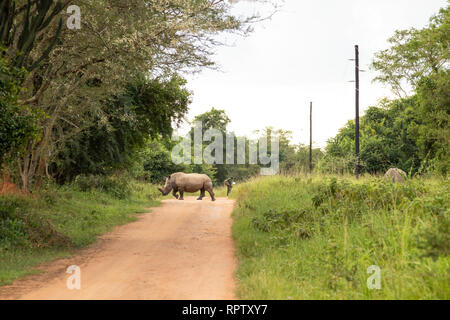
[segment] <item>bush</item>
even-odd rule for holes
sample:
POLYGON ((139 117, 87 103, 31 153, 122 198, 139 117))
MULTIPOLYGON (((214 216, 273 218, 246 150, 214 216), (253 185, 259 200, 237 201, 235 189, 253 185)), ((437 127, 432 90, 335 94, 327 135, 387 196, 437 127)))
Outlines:
POLYGON ((435 259, 441 256, 450 256, 450 210, 447 205, 450 201, 448 191, 427 197, 421 201, 423 209, 431 213, 433 219, 431 223, 425 225, 422 230, 416 238, 416 243, 417 247, 423 250, 423 256, 427 257, 431 257, 435 259))
POLYGON ((70 240, 55 229, 51 222, 46 218, 35 213, 30 206, 31 201, 19 198, 0 197, 0 248, 7 250, 16 247, 32 247, 65 246, 70 246, 70 240))
POLYGON ((0 248, 7 249, 17 245, 26 245, 29 239, 27 237, 25 225, 18 212, 26 208, 25 202, 18 199, 0 197, 0 248))
POLYGON ((285 234, 291 232, 297 236, 297 238, 310 238, 314 231, 313 231, 311 223, 314 219, 314 215, 312 210, 305 209, 301 209, 293 211, 288 209, 282 210, 284 209, 278 210, 269 209, 260 216, 252 218, 253 226, 258 230, 265 232, 273 232, 285 234))
MULTIPOLYGON (((324 157, 319 160, 316 169, 317 172, 330 174, 339 174, 341 175, 346 174, 350 174, 354 172, 356 163, 356 159, 354 155, 338 156, 334 156, 328 153, 324 157)), ((359 162, 362 169, 364 166, 363 160, 359 162)))
POLYGON ((123 199, 129 197, 131 193, 131 186, 128 179, 124 176, 118 177, 107 176, 97 175, 80 175, 75 178, 74 184, 76 188, 80 191, 85 192, 96 190, 107 193, 114 197, 118 199, 123 199))
POLYGON ((429 257, 436 258, 440 256, 450 256, 450 219, 449 214, 446 214, 438 219, 438 220, 420 234, 419 238, 418 236, 417 246, 424 251, 424 256, 429 257))

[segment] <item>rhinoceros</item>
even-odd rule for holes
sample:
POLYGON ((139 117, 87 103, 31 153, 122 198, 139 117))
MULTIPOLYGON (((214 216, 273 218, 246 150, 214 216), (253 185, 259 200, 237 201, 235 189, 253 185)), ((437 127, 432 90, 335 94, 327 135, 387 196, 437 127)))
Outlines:
POLYGON ((162 188, 157 188, 164 196, 168 194, 172 191, 172 194, 178 199, 177 191, 180 195, 179 200, 184 200, 184 192, 192 193, 200 191, 200 197, 196 200, 202 200, 205 196, 205 191, 208 191, 211 197, 212 201, 215 201, 215 196, 213 190, 213 185, 211 179, 207 175, 203 174, 197 174, 195 173, 187 174, 180 172, 176 172, 166 179, 165 186, 162 188))
POLYGON ((386 178, 384 179, 388 179, 395 183, 397 182, 401 183, 405 182, 406 177, 407 179, 407 175, 403 170, 396 168, 390 168, 386 173, 384 177, 386 178))

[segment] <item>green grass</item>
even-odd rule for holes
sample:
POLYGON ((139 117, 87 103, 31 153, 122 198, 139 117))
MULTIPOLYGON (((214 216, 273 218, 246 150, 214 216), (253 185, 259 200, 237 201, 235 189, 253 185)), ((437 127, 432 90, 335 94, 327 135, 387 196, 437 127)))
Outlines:
POLYGON ((233 234, 239 259, 238 278, 238 296, 243 299, 450 299, 450 209, 449 180, 425 180, 413 179, 404 184, 392 184, 376 178, 366 177, 361 179, 328 177, 287 177, 277 176, 256 179, 235 187, 232 194, 237 201, 234 216, 233 234), (375 264, 381 268, 381 290, 369 290, 367 286, 367 268, 375 264))
POLYGON ((159 197, 158 192, 154 186, 147 184, 134 182, 129 184, 129 194, 125 197, 109 192, 93 189, 89 191, 82 191, 74 186, 53 187, 42 191, 36 196, 30 197, 0 197, 0 285, 11 283, 15 279, 36 272, 35 265, 70 255, 75 249, 84 247, 95 242, 98 236, 111 230, 116 226, 130 222, 136 219, 138 214, 146 212, 148 208, 159 204, 159 197))
MULTIPOLYGON (((224 186, 218 186, 214 188, 214 192, 216 197, 218 198, 220 197, 227 198, 227 188, 224 186)), ((234 190, 233 188, 230 194, 230 198, 234 190)))

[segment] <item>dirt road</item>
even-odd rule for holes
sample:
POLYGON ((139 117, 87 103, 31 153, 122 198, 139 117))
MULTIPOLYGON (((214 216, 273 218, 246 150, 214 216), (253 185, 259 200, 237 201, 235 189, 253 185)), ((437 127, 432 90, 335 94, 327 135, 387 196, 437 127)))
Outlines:
POLYGON ((98 242, 90 247, 67 259, 62 259, 40 266, 44 273, 27 277, 9 286, 0 287, 0 298, 5 299, 234 299, 234 274, 236 263, 231 235, 232 220, 230 216, 233 206, 233 201, 220 198, 214 203, 208 198, 197 202, 194 197, 186 197, 184 201, 172 200, 164 200, 161 207, 152 208, 151 212, 140 216, 138 221, 117 228, 111 232, 102 236, 98 242), (71 275, 66 273, 66 268, 71 265, 80 266, 81 276, 81 290, 68 290, 66 283, 71 275))

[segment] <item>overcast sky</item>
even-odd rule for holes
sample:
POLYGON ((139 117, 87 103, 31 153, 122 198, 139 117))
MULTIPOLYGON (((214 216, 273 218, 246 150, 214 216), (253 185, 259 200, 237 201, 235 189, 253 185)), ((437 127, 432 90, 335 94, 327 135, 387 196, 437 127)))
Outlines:
MULTIPOLYGON (((267 126, 292 131, 294 143, 309 143, 309 102, 313 100, 313 140, 316 147, 325 147, 327 139, 334 136, 347 121, 354 118, 354 83, 347 82, 354 79, 354 62, 347 60, 354 57, 354 45, 358 44, 360 48, 360 68, 369 71, 361 74, 361 113, 370 106, 375 105, 380 98, 392 95, 390 90, 372 81, 375 75, 368 67, 375 53, 388 47, 387 39, 398 29, 421 28, 427 24, 430 17, 447 4, 447 0, 285 0, 284 6, 272 19, 256 25, 254 33, 247 37, 227 36, 227 42, 234 45, 218 48, 215 60, 220 66, 220 71, 206 70, 199 74, 188 76, 188 88, 193 91, 193 102, 190 107, 188 119, 213 108, 224 109, 232 121, 228 129, 239 135, 252 136, 252 132, 267 126)), ((260 5, 245 1, 237 3, 235 10, 247 14, 261 9, 260 5)))

